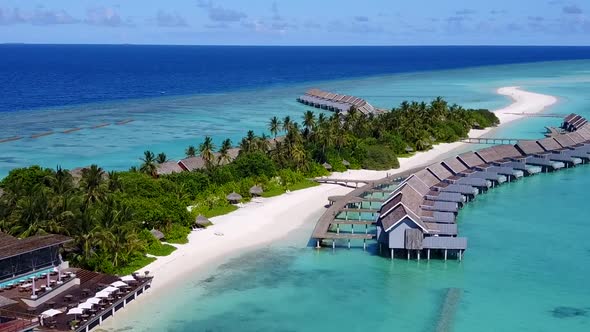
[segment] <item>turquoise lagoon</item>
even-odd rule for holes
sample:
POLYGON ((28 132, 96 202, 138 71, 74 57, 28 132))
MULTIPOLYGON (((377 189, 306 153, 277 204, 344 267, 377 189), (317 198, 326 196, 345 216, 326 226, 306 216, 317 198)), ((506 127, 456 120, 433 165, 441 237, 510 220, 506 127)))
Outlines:
MULTIPOLYGON (((182 159, 187 145, 198 145, 206 134, 212 136, 218 144, 225 138, 231 138, 236 144, 251 128, 257 133, 267 132, 268 119, 275 115, 281 117, 288 115, 299 121, 306 107, 297 103, 294 99, 312 86, 364 97, 377 106, 388 109, 404 100, 429 100, 441 95, 451 102, 470 107, 498 108, 508 104, 508 99, 494 92, 499 86, 518 85, 539 92, 553 93, 562 97, 560 106, 553 108, 552 112, 587 112, 590 60, 512 65, 367 77, 347 80, 312 82, 214 94, 167 97, 77 105, 51 109, 21 110, 16 117, 12 112, 0 112, 0 121, 3 125, 1 137, 22 136, 21 140, 0 144, 0 177, 4 177, 12 168, 38 164, 48 167, 59 165, 67 169, 96 163, 109 170, 126 170, 132 165, 136 165, 146 149, 167 154, 169 158, 182 159), (33 139, 29 136, 53 130, 54 134, 33 139), (126 119, 135 120, 125 125, 111 124, 126 119), (94 129, 88 127, 110 122, 110 126, 94 129), (85 128, 68 134, 60 133, 71 128, 85 128)), ((537 136, 545 124, 555 123, 555 119, 534 119, 522 124, 513 124, 502 130, 502 134, 509 133, 513 136, 537 136)))
MULTIPOLYGON (((359 243, 350 251, 340 242, 340 248, 316 250, 308 242, 315 220, 277 242, 231 257, 208 270, 196 273, 169 290, 155 292, 111 322, 109 330, 156 331, 327 331, 586 331, 590 330, 590 287, 586 286, 590 273, 590 243, 587 235, 590 231, 586 193, 590 183, 590 164, 576 168, 527 178, 504 185, 479 197, 460 212, 458 220, 461 234, 469 238, 469 248, 463 261, 391 260, 378 256, 374 244, 365 253, 359 243), (461 293, 454 316, 441 314, 446 293, 451 287, 461 293)), ((378 106, 388 106, 404 99, 428 99, 438 95, 446 96, 450 101, 472 106, 496 108, 506 105, 509 99, 495 95, 495 88, 516 84, 528 90, 560 96, 560 103, 547 112, 562 113, 576 112, 589 115, 590 77, 590 61, 568 62, 506 66, 376 77, 334 82, 318 82, 314 85, 366 97, 378 106)), ((258 111, 244 126, 263 129, 268 114, 295 115, 304 110, 292 101, 293 95, 305 89, 303 85, 274 90, 273 98, 262 101, 262 105, 243 104, 248 95, 262 96, 270 91, 240 92, 223 99, 235 107, 235 113, 258 111)), ((497 135, 516 137, 540 137, 544 125, 557 125, 560 119, 535 118, 516 122, 497 131, 497 135)), ((243 130, 223 126, 223 135, 241 134, 243 130)), ((174 144, 162 142, 160 147, 173 150, 174 144)), ((146 121, 134 126, 150 126, 146 121)), ((198 120, 193 125, 202 126, 198 120)))

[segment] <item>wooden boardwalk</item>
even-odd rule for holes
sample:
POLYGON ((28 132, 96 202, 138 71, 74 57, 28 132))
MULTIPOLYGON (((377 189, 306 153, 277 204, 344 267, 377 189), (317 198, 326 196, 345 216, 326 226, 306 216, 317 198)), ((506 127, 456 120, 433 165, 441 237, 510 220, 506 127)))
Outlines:
POLYGON ((484 137, 480 137, 478 138, 466 138, 461 140, 461 142, 465 143, 476 144, 483 144, 502 145, 504 144, 513 145, 519 142, 520 141, 526 141, 530 139, 512 138, 500 138, 484 137))
POLYGON ((567 114, 546 113, 528 113, 520 112, 522 113, 514 112, 509 112, 504 114, 517 115, 527 117, 537 117, 548 118, 546 117, 553 118, 564 118, 567 114))
MULTIPOLYGON (((311 238, 316 240, 316 247, 320 248, 323 240, 332 240, 332 247, 335 248, 335 240, 348 240, 348 245, 350 248, 350 240, 362 240, 366 249, 366 240, 370 240, 374 238, 376 234, 368 233, 368 226, 374 224, 378 213, 378 209, 368 209, 350 208, 348 207, 351 202, 356 203, 360 200, 363 200, 362 195, 368 193, 376 192, 383 193, 391 193, 395 189, 377 189, 398 184, 408 176, 422 168, 418 167, 382 179, 370 181, 363 180, 337 179, 326 178, 322 179, 316 179, 317 182, 324 183, 345 182, 360 184, 365 183, 363 186, 356 188, 351 192, 332 202, 332 204, 319 219, 312 233, 311 238), (340 212, 352 212, 371 213, 375 215, 374 219, 368 221, 366 217, 358 216, 362 219, 354 218, 347 220, 336 218, 340 212), (340 225, 365 225, 365 227, 353 233, 334 232, 330 230, 333 224, 338 229, 340 225)), ((383 201, 383 198, 378 201, 383 201)))

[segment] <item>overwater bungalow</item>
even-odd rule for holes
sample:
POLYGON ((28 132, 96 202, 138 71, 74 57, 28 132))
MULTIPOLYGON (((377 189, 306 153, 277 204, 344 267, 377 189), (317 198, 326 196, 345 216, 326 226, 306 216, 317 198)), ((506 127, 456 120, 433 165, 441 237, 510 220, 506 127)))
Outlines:
POLYGON ((519 141, 514 147, 520 152, 521 156, 513 159, 517 161, 522 161, 528 164, 542 167, 543 171, 552 171, 560 169, 565 167, 564 162, 540 156, 544 151, 542 147, 534 141, 519 141))
POLYGON ((467 166, 459 161, 456 157, 446 159, 439 163, 430 166, 430 170, 436 170, 436 175, 441 178, 447 176, 444 180, 446 183, 465 185, 475 188, 479 192, 483 192, 492 186, 491 181, 482 178, 472 177, 468 177, 466 172, 470 172, 467 166))
POLYGON ((491 181, 492 185, 497 185, 506 182, 507 180, 506 176, 490 170, 486 167, 485 162, 474 153, 472 152, 468 152, 460 155, 456 157, 461 163, 465 165, 468 169, 460 173, 464 176, 470 177, 481 178, 486 180, 491 181))
POLYGON ((317 89, 310 89, 303 95, 297 98, 297 101, 306 105, 339 113, 346 113, 355 107, 360 112, 367 115, 376 113, 380 111, 374 107, 362 98, 337 94, 324 91, 317 89))
POLYGON ((541 172, 542 170, 541 166, 530 165, 526 164, 523 160, 515 160, 523 155, 512 145, 498 145, 493 147, 489 148, 495 150, 494 151, 500 159, 494 160, 490 163, 503 167, 510 167, 514 169, 523 171, 527 175, 533 175, 541 172))
POLYGON ((562 161, 567 166, 574 166, 582 163, 584 159, 588 159, 588 155, 585 151, 583 155, 579 153, 581 151, 575 150, 565 149, 553 138, 548 138, 544 139, 535 141, 545 151, 539 155, 552 160, 562 161), (583 157, 574 156, 579 154, 583 157))
POLYGON ((577 114, 572 113, 564 118, 564 121, 562 125, 562 128, 568 131, 576 131, 578 130, 588 123, 588 121, 583 117, 577 114))
POLYGON ((444 224, 425 222, 422 218, 422 207, 430 205, 409 185, 405 185, 401 190, 397 191, 393 199, 383 206, 377 221, 377 238, 380 248, 386 246, 390 251, 391 258, 395 257, 395 251, 404 251, 408 260, 414 251, 418 260, 424 250, 426 254, 426 258, 430 259, 431 250, 439 250, 444 253, 445 260, 449 251, 456 253, 460 257, 468 242, 463 238, 456 238, 457 231, 456 224, 444 224), (450 240, 426 240, 431 237, 452 239, 450 240))

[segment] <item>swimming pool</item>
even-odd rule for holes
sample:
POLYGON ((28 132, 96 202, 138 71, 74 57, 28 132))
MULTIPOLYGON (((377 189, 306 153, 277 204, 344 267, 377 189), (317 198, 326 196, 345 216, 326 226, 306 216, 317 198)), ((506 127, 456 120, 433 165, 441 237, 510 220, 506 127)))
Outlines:
POLYGON ((0 283, 0 288, 3 288, 17 283, 21 280, 27 280, 32 277, 38 277, 54 270, 54 267, 50 267, 45 269, 39 270, 26 275, 20 276, 4 282, 0 283))

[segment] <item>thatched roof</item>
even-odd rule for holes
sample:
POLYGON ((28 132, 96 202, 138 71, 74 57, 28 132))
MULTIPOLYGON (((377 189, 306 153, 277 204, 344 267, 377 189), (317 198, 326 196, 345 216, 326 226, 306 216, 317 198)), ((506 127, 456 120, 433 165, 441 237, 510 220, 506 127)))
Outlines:
POLYGON ((253 195, 262 195, 263 191, 262 187, 258 186, 254 186, 250 188, 249 193, 253 195))
POLYGON ((332 169, 332 166, 328 163, 326 162, 322 165, 325 169, 330 170, 332 169))
POLYGON ((184 171, 182 167, 175 161, 170 161, 163 163, 156 166, 158 175, 166 175, 175 173, 179 173, 184 171))
POLYGON ((164 233, 158 230, 154 229, 153 228, 150 232, 156 239, 160 240, 164 238, 165 237, 164 233))
POLYGON ((230 201, 238 201, 242 200, 242 196, 240 194, 233 192, 232 193, 226 196, 226 198, 230 201))
POLYGON ((342 162, 343 165, 347 167, 351 166, 350 165, 350 162, 347 162, 349 161, 343 159, 342 162))
POLYGON ((202 215, 200 215, 196 218, 195 223, 197 225, 205 227, 211 225, 212 223, 211 221, 202 215))

